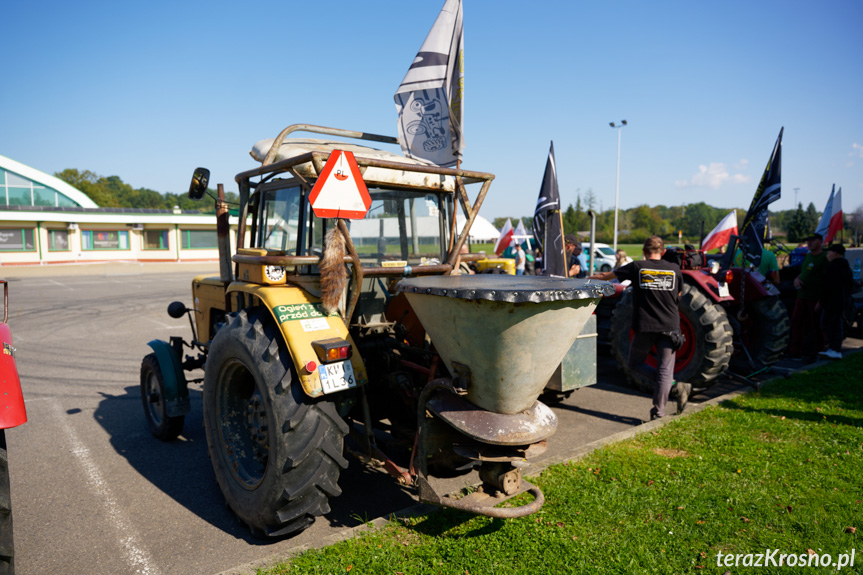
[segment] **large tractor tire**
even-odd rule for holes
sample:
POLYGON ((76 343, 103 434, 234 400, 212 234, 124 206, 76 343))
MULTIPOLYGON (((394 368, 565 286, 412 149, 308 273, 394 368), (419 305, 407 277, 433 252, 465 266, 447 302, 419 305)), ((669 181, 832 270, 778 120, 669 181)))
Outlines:
MULTIPOLYGON (((733 350, 732 329, 724 309, 710 300, 698 288, 684 283, 680 300, 680 327, 687 340, 676 354, 674 380, 688 382, 697 388, 708 388, 713 381, 728 368, 733 350)), ((627 290, 614 308, 610 329, 612 350, 619 366, 625 373, 632 386, 647 393, 653 393, 654 382, 627 368, 627 362, 632 335, 631 326, 633 310, 633 296, 631 290, 627 290)), ((655 356, 651 352, 646 363, 655 367, 656 363, 655 356)))
POLYGON ((140 388, 144 412, 148 427, 154 436, 163 441, 169 441, 177 438, 183 430, 185 417, 179 416, 168 417, 166 408, 163 376, 155 354, 148 354, 142 361, 140 376, 140 388))
POLYGON ((745 316, 741 322, 732 311, 731 319, 733 327, 738 336, 737 339, 746 350, 738 349, 733 356, 732 365, 735 370, 746 374, 751 370, 759 370, 773 365, 779 361, 788 346, 790 338, 790 320, 786 309, 779 297, 768 297, 746 303, 745 316))
POLYGON ((313 524, 314 518, 330 511, 328 499, 342 493, 337 483, 341 469, 347 468, 347 460, 343 456, 343 442, 349 428, 338 414, 333 402, 325 398, 314 400, 305 395, 295 376, 292 361, 281 335, 268 311, 260 306, 239 312, 232 323, 218 331, 211 344, 206 364, 203 396, 205 428, 210 456, 218 483, 231 510, 259 537, 278 537, 298 532, 313 524))
POLYGON ((9 473, 8 466, 8 456, 4 430, 0 429, 0 575, 14 574, 13 526, 12 522, 9 473))

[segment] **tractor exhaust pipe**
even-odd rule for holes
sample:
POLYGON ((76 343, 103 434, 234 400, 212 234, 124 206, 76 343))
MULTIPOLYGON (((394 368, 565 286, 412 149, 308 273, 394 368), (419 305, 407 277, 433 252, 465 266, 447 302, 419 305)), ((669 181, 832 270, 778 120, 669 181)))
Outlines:
POLYGON ((590 244, 589 259, 589 265, 588 276, 593 275, 596 271, 595 254, 595 250, 596 220, 596 212, 590 208, 587 212, 591 220, 590 223, 590 233, 589 240, 590 244))
POLYGON ((229 232, 229 208, 225 198, 224 188, 223 184, 218 184, 217 187, 218 198, 216 204, 217 230, 220 270, 220 281, 227 283, 233 281, 229 232))

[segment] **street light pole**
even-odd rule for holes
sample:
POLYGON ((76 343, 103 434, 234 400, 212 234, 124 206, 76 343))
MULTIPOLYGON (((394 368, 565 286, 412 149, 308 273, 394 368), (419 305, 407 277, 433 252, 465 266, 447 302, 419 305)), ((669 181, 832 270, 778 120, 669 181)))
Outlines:
POLYGON ((616 128, 618 131, 617 165, 616 189, 615 194, 614 230, 613 241, 613 248, 615 252, 617 251, 618 229, 619 192, 620 159, 621 135, 621 128, 627 125, 627 120, 622 120, 619 126, 612 122, 608 123, 612 128, 616 128))

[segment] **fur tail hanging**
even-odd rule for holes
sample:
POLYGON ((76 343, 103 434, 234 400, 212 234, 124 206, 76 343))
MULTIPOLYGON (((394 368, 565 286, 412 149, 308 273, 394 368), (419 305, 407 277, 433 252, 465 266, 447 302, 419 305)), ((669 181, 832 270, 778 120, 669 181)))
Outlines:
POLYGON ((328 314, 336 311, 345 288, 348 275, 344 262, 344 257, 346 253, 346 245, 345 238, 336 226, 328 231, 326 238, 326 246, 320 266, 321 278, 322 304, 324 309, 328 314))

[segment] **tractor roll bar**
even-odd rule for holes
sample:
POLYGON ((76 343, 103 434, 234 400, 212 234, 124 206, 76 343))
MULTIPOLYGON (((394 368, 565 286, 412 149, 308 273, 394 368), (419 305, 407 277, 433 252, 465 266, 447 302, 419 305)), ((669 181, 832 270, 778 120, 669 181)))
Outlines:
POLYGON ((306 124, 295 124, 287 127, 277 136, 263 162, 265 166, 271 164, 276 155, 279 148, 287 136, 293 132, 301 131, 341 137, 366 140, 392 144, 399 144, 398 139, 394 137, 349 130, 306 124))
MULTIPOLYGON (((397 277, 409 275, 435 275, 451 271, 453 267, 448 264, 438 264, 436 265, 393 267, 362 267, 364 276, 386 276, 397 277)), ((235 263, 240 263, 256 265, 295 266, 319 265, 321 259, 317 256, 266 256, 234 255, 231 260, 235 263)), ((483 258, 482 254, 462 254, 462 256, 473 255, 468 261, 476 261, 483 258)), ((354 264, 356 260, 350 255, 346 255, 343 260, 345 264, 354 264)))

